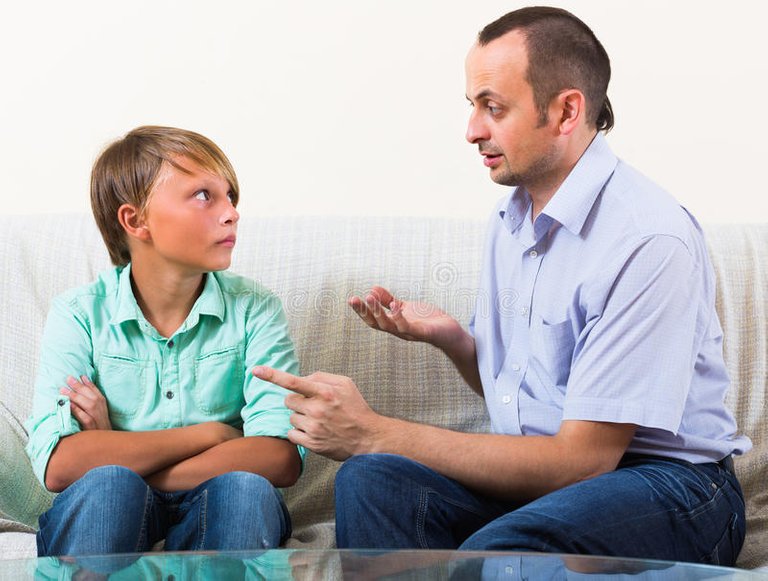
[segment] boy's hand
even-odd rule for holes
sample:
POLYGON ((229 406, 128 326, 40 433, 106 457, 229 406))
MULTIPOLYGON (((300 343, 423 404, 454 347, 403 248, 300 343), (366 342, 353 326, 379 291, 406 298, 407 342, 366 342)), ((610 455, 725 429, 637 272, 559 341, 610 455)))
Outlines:
POLYGON ((366 324, 375 329, 384 331, 406 340, 426 342, 444 350, 448 349, 461 339, 465 333, 458 321, 433 305, 422 303, 398 300, 388 290, 375 285, 365 298, 353 297, 349 299, 348 304, 366 324))
POLYGON ((106 400, 95 384, 87 376, 81 376, 79 380, 69 375, 67 379, 67 386, 60 388, 60 393, 69 397, 71 410, 73 414, 84 430, 111 430, 111 423, 109 419, 108 408, 106 400))

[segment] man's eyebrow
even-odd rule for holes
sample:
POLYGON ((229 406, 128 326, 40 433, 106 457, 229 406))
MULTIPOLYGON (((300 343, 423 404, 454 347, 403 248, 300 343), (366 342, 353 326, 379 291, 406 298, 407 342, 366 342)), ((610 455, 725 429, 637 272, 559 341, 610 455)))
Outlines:
POLYGON ((472 102, 480 100, 487 99, 500 100, 500 95, 489 89, 484 89, 477 94, 474 98, 474 101, 469 95, 465 95, 468 101, 472 102))

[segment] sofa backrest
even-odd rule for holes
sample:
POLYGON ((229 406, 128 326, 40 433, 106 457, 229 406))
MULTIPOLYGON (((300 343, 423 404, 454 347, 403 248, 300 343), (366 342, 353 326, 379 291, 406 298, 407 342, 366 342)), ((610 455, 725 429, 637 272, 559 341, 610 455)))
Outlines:
MULTIPOLYGON (((281 218, 242 218, 232 270, 260 281, 282 297, 304 374, 319 370, 353 376, 370 405, 380 413, 466 431, 485 431, 489 426, 482 399, 465 387, 453 367, 435 348, 406 342, 369 330, 345 304, 350 295, 365 293, 374 283, 384 285, 401 297, 435 303, 467 325, 474 307, 485 221, 419 218, 281 218)), ((748 498, 748 539, 739 564, 751 567, 768 564, 768 498, 765 487, 768 477, 768 411, 765 405, 768 333, 768 225, 713 225, 705 228, 718 281, 718 308, 725 331, 725 352, 734 387, 726 400, 735 412, 741 429, 753 439, 755 450, 735 463, 748 498)), ((41 332, 51 297, 71 287, 86 283, 110 265, 99 235, 89 215, 0 216, 0 243, 5 250, 0 269, 0 401, 23 422, 30 410, 41 332)), ((310 454, 302 480, 285 494, 294 519, 294 545, 330 546, 333 540, 333 479, 338 463, 310 454)))

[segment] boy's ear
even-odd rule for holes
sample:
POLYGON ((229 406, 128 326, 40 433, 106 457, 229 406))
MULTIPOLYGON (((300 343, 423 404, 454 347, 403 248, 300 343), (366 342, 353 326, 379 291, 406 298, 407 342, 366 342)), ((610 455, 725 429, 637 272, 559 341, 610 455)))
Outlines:
POLYGON ((135 206, 128 204, 123 204, 118 209, 117 214, 118 220, 128 236, 143 241, 150 240, 150 234, 148 229, 139 210, 135 206))

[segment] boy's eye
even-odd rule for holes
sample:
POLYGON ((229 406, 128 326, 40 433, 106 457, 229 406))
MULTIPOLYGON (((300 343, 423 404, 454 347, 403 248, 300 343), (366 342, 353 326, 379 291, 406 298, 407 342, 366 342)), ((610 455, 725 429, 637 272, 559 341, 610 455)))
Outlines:
POLYGON ((196 199, 206 201, 210 199, 210 196, 207 190, 200 190, 194 196, 196 199))
POLYGON ((229 191, 227 194, 228 200, 229 198, 230 203, 235 203, 236 196, 235 195, 232 191, 229 191))

